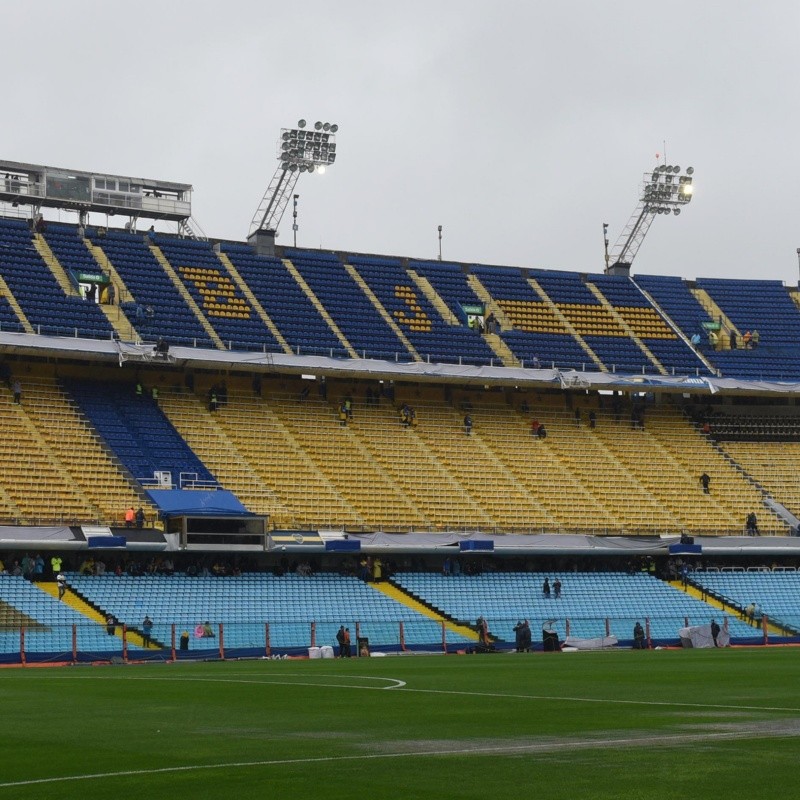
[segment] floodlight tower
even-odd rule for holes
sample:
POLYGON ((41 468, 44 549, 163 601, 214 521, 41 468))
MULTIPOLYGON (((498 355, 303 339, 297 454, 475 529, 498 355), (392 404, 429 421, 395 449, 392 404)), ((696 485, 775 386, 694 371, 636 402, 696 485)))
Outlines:
POLYGON ((336 161, 336 134, 339 125, 320 121, 315 122, 313 130, 306 130, 306 120, 300 119, 295 128, 283 128, 277 146, 277 157, 279 165, 253 217, 247 239, 261 253, 273 254, 276 233, 286 207, 292 195, 301 172, 325 173, 327 167, 336 161))
POLYGON ((693 167, 688 167, 682 174, 680 166, 661 164, 651 172, 644 175, 639 202, 628 223, 617 240, 610 255, 606 256, 606 272, 610 274, 629 274, 632 263, 656 215, 673 213, 679 215, 683 206, 689 203, 693 196, 693 167))

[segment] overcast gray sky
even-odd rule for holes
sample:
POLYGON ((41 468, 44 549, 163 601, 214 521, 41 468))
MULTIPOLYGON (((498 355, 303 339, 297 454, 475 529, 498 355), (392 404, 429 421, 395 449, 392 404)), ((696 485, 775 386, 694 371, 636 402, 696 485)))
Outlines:
MULTIPOLYGON (((680 217, 657 217, 634 263, 634 273, 773 278, 797 284, 799 119, 798 80, 800 5, 795 1, 582 2, 407 0, 401 3, 237 0, 24 2, 1 0, 5 76, 0 158, 192 183, 194 215, 209 236, 242 239, 275 169, 278 131, 302 117, 339 123, 337 163, 324 175, 302 175, 296 190, 300 195, 299 244, 304 246, 436 258, 438 224, 444 225, 444 259, 602 272, 602 222, 609 222, 612 245, 636 206, 642 173, 653 167, 666 139, 668 162, 695 167, 695 199, 680 217)), ((278 242, 291 243, 291 217, 286 212, 278 242)))

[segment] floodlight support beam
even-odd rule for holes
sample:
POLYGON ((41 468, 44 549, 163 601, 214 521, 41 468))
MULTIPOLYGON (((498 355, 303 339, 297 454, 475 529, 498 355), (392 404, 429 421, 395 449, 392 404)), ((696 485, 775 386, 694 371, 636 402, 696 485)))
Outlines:
POLYGON ((278 167, 256 211, 250 226, 248 237, 259 231, 276 231, 289 201, 293 194, 299 175, 299 170, 293 171, 278 167))
POLYGON ((637 207, 617 240, 607 261, 606 268, 606 273, 616 265, 621 264, 631 265, 648 232, 656 213, 649 203, 641 202, 637 207))

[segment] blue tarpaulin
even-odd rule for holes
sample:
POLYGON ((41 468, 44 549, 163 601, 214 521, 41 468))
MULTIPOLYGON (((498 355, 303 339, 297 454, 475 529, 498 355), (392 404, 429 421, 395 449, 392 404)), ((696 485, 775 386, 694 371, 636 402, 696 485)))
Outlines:
POLYGON ((248 516, 252 515, 230 491, 224 490, 182 490, 148 489, 147 494, 160 511, 169 516, 248 516))

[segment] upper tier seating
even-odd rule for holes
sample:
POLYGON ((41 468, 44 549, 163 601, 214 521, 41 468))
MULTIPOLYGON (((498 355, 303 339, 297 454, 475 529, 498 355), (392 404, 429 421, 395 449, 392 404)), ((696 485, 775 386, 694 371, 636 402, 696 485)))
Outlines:
POLYGON ((600 290, 603 295, 664 367, 669 374, 689 374, 696 373, 708 375, 709 370, 690 347, 670 328, 631 279, 625 276, 605 275, 589 275, 590 282, 600 290))
POLYGON ((757 329, 760 339, 758 346, 751 349, 740 348, 715 352, 711 357, 725 375, 732 375, 757 380, 774 380, 781 381, 796 380, 800 372, 800 354, 797 350, 797 343, 800 339, 800 313, 781 282, 765 280, 698 279, 697 286, 707 292, 742 335, 757 329))
POLYGON ((428 280, 438 295, 453 314, 465 326, 467 322, 467 315, 464 311, 463 306, 481 304, 481 300, 466 280, 466 275, 460 265, 445 262, 415 261, 410 261, 407 268, 428 280))
POLYGON ((422 358, 427 361, 475 364, 485 364, 491 361, 493 354, 478 332, 472 330, 464 324, 459 326, 447 324, 431 303, 402 267, 398 260, 363 256, 350 256, 348 261, 358 272, 422 358))
POLYGON ((37 334, 61 336, 83 336, 93 338, 111 338, 114 334, 113 328, 96 304, 88 302, 77 296, 67 296, 33 244, 33 236, 26 222, 22 220, 0 218, 0 273, 37 334))
POLYGON ((312 251, 288 250, 286 256, 293 264, 332 318, 340 330, 360 357, 379 358, 406 362, 414 360, 412 354, 386 323, 376 308, 346 270, 336 255, 312 251))
POLYGON ((255 254, 250 246, 236 243, 222 243, 221 250, 225 253, 278 329, 293 352, 298 355, 326 355, 332 357, 347 357, 348 353, 314 305, 279 259, 255 254))
POLYGON ((162 338, 169 344, 316 355, 472 364, 513 363, 512 355, 522 366, 593 370, 639 374, 709 375, 700 353, 724 378, 794 381, 800 378, 800 357, 793 345, 800 335, 800 315, 789 292, 780 282, 700 279, 696 287, 709 295, 740 333, 759 330, 759 347, 713 348, 706 339, 703 324, 714 321, 681 278, 665 276, 626 277, 551 270, 452 264, 288 248, 280 252, 284 260, 256 255, 247 244, 221 242, 219 257, 210 244, 169 235, 86 228, 86 234, 101 263, 96 263, 77 226, 50 222, 42 235, 32 233, 26 220, 0 218, 0 272, 11 294, 0 298, 0 331, 23 331, 26 322, 17 316, 15 299, 36 333, 95 338, 162 338), (135 332, 115 321, 116 331, 100 307, 77 296, 77 287, 67 287, 57 263, 49 267, 48 247, 73 285, 78 272, 109 270, 123 311, 135 332), (498 310, 501 343, 468 328, 465 305, 483 305, 498 310), (696 352, 686 342, 695 332, 704 336, 696 352))
POLYGON ((165 236, 155 236, 154 241, 160 248, 200 309, 227 347, 236 350, 263 350, 274 351, 280 349, 274 337, 244 296, 208 243, 204 242, 165 236))
POLYGON ((488 291, 514 327, 513 330, 504 331, 500 334, 514 354, 528 367, 536 366, 581 369, 594 367, 591 358, 522 275, 521 271, 506 268, 475 265, 472 272, 488 291))
POLYGON ((153 340, 162 338, 171 344, 208 347, 213 347, 213 343, 202 325, 150 250, 143 236, 110 229, 103 237, 95 230, 87 229, 87 235, 95 245, 101 247, 135 301, 122 307, 128 318, 142 337, 153 340))
POLYGON ((642 350, 627 334, 613 315, 590 290, 583 281, 581 275, 575 272, 560 272, 533 270, 530 274, 586 343, 611 372, 648 372, 652 374, 658 371, 654 363, 650 361, 642 350))

